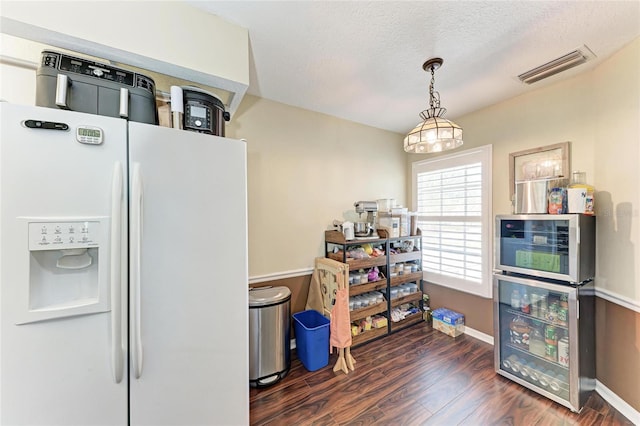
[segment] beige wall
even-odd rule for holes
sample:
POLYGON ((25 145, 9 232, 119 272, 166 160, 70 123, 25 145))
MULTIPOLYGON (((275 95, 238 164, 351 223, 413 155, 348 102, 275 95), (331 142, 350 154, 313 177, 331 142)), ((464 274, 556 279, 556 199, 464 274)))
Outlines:
POLYGON ((233 120, 228 125, 227 136, 248 139, 249 275, 254 277, 312 268, 315 257, 324 256, 324 231, 330 228, 334 219, 356 218, 353 205, 357 200, 374 200, 382 198, 394 198, 400 203, 404 203, 405 185, 405 156, 400 135, 252 96, 246 96, 233 120))
POLYGON ((596 143, 594 147, 594 171, 592 180, 596 188, 597 236, 597 288, 619 296, 640 306, 640 38, 593 71, 592 83, 589 88, 592 96, 591 104, 594 136, 596 143))
POLYGON ((593 72, 593 88, 592 115, 595 126, 594 133, 596 141, 594 148, 594 184, 596 188, 597 240, 596 288, 608 299, 635 307, 635 311, 601 299, 597 299, 596 310, 596 368, 597 378, 636 410, 640 410, 640 162, 640 37, 593 72))
MULTIPOLYGON (((455 121, 465 129, 465 148, 493 144, 493 214, 510 213, 508 164, 509 153, 565 141, 571 141, 571 169, 587 171, 587 180, 596 187, 597 243, 597 269, 596 288, 633 305, 640 306, 640 213, 640 167, 640 78, 640 39, 636 39, 593 71, 539 90, 534 91, 462 117, 455 121)), ((412 162, 426 158, 426 156, 414 156, 407 159, 409 169, 412 162)), ((408 190, 413 191, 409 183, 408 190)))
MULTIPOLYGON (((465 148, 493 144, 494 214, 509 212, 508 153, 564 141, 572 141, 572 168, 586 171, 589 181, 597 187, 596 210, 598 217, 598 256, 596 285, 600 296, 614 299, 628 308, 599 299, 596 308, 597 378, 640 412, 640 392, 636 378, 640 376, 640 286, 638 282, 640 275, 640 225, 638 211, 640 203, 640 131, 639 82, 640 40, 636 40, 590 73, 518 97, 457 119, 465 130, 465 148), (612 366, 626 366, 624 375, 612 366)), ((228 128, 228 136, 248 139, 250 275, 254 277, 276 276, 272 284, 289 286, 293 292, 293 311, 302 310, 309 282, 308 275, 282 279, 278 274, 312 267, 314 257, 322 255, 324 231, 334 219, 348 218, 354 201, 394 197, 402 204, 411 198, 410 163, 421 158, 402 153, 400 135, 246 95, 228 128)), ((466 314, 467 325, 491 335, 491 301, 428 284, 432 307, 445 305, 466 314)), ((33 71, 2 65, 0 97, 16 103, 34 103, 33 71)))
MULTIPOLYGON (((589 73, 514 98, 454 120, 465 129, 465 148, 493 143, 493 214, 510 213, 508 165, 509 153, 571 140, 572 169, 586 170, 588 181, 596 187, 597 242, 596 293, 599 297, 596 308, 597 378, 636 410, 640 411, 640 251, 640 80, 640 38, 630 44, 589 73), (624 366, 624 373, 613 366, 624 366)), ((426 288, 430 294, 432 307, 444 306, 465 313, 467 326, 491 335, 492 314, 490 300, 462 294, 453 290, 430 284, 426 288)), ((412 155, 407 160, 409 178, 411 162, 425 158, 412 155)))
MULTIPOLYGON (((249 273, 251 277, 294 272, 312 269, 315 257, 324 256, 324 230, 331 227, 333 220, 359 220, 353 209, 354 201, 393 198, 403 205, 406 182, 404 177, 405 161, 401 135, 247 95, 227 126, 226 136, 234 138, 243 138, 248 141, 249 273)), ((35 100, 35 70, 0 63, 0 98, 15 103, 34 105, 35 100)), ((41 50, 48 46, 0 33, 2 54, 37 64, 41 50)))

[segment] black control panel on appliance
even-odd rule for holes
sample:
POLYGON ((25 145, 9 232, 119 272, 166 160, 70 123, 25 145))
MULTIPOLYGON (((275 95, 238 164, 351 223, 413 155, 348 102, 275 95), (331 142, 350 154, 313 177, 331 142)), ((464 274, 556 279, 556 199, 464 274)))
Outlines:
POLYGON ((90 77, 132 87, 138 87, 154 93, 154 84, 153 80, 143 75, 109 65, 54 52, 46 51, 42 53, 42 66, 56 69, 68 73, 84 75, 90 77))
POLYGON ((184 109, 183 122, 183 126, 186 130, 209 134, 224 137, 226 132, 224 130, 225 122, 229 120, 229 113, 225 111, 224 105, 221 100, 211 93, 193 86, 183 86, 183 103, 184 109))
POLYGON ((213 126, 211 106, 199 101, 191 100, 184 103, 184 123, 185 127, 196 130, 208 133, 213 133, 213 126))
POLYGON ((133 70, 124 69, 107 64, 77 57, 51 50, 42 51, 40 66, 36 69, 36 106, 60 109, 125 119, 132 121, 157 125, 159 121, 154 80, 133 70))

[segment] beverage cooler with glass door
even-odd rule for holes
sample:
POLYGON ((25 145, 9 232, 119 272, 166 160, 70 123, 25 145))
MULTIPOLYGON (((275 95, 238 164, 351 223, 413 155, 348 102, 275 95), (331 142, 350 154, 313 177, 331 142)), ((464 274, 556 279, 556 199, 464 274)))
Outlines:
POLYGON ((496 269, 493 280, 494 310, 495 368, 498 373, 576 412, 580 411, 595 385, 595 301, 592 281, 595 269, 595 217, 576 214, 563 215, 508 215, 496 217, 496 269))

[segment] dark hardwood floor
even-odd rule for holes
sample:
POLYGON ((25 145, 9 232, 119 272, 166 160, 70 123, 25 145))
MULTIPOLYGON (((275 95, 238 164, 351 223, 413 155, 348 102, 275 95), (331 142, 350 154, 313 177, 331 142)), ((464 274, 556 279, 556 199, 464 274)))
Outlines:
POLYGON ((496 374, 493 365, 493 346, 466 335, 451 338, 422 322, 385 338, 363 345, 352 350, 356 362, 355 369, 347 375, 331 371, 337 358, 333 353, 327 367, 309 373, 293 353, 291 373, 278 383, 269 387, 250 391, 251 425, 368 425, 372 424, 403 425, 633 425, 594 391, 580 414, 573 413, 568 409, 496 374))

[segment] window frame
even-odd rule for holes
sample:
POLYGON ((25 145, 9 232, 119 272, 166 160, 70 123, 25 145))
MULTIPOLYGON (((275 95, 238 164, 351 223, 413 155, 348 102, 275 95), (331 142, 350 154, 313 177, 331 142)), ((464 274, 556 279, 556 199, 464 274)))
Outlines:
MULTIPOLYGON (((420 160, 412 163, 412 205, 413 211, 417 211, 418 186, 417 177, 419 173, 429 172, 481 162, 482 170, 481 174, 482 178, 481 188, 482 200, 480 217, 467 217, 475 220, 480 219, 482 240, 481 244, 482 250, 482 270, 480 283, 453 277, 441 275, 435 275, 426 271, 423 272, 423 279, 427 282, 485 298, 492 298, 493 250, 493 243, 494 237, 493 233, 492 160, 492 144, 483 146, 433 158, 420 160)), ((466 222, 465 216, 454 216, 454 220, 460 222, 466 222)), ((420 215, 418 211, 418 222, 432 216, 420 215)), ((447 221, 446 216, 443 221, 447 221)))

